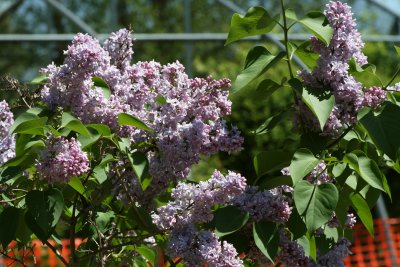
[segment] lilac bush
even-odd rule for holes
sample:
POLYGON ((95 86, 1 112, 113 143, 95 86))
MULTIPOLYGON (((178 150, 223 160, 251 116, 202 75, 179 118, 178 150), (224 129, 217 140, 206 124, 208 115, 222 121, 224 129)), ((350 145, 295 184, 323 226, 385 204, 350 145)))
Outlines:
POLYGON ((268 32, 277 25, 283 30, 285 51, 275 55, 261 45, 250 51, 243 69, 232 86, 230 79, 189 78, 183 65, 177 61, 166 65, 153 61, 134 62, 133 41, 130 30, 123 29, 111 34, 103 43, 88 34, 77 34, 64 53, 65 59, 62 65, 51 64, 41 70, 42 78, 34 79, 40 84, 41 102, 15 110, 16 120, 6 101, 0 102, 0 180, 1 184, 0 229, 0 254, 22 264, 24 260, 9 254, 12 239, 24 250, 33 238, 38 238, 54 252, 64 265, 141 266, 251 266, 271 263, 288 266, 343 266, 343 261, 351 252, 351 237, 348 233, 358 220, 372 233, 373 225, 369 208, 381 192, 391 193, 383 170, 391 168, 400 174, 397 152, 400 146, 397 136, 400 130, 399 83, 365 87, 360 74, 369 73, 367 59, 361 50, 364 46, 349 5, 339 2, 329 2, 324 13, 311 13, 301 20, 288 11, 281 0, 282 14, 273 17, 262 7, 251 8, 245 16, 234 14, 227 43, 249 36, 268 32), (189 178, 191 169, 203 157, 240 151, 244 141, 239 129, 224 120, 231 114, 230 87, 235 92, 255 85, 271 94, 285 87, 293 88, 293 102, 279 114, 267 119, 255 134, 269 134, 290 112, 295 114, 293 125, 294 137, 284 144, 282 150, 260 152, 254 159, 255 177, 245 177, 234 171, 215 171, 207 181, 195 182, 189 178), (289 46, 288 31, 298 22, 316 35, 310 39, 311 52, 304 48, 307 44, 289 46), (315 68, 293 73, 291 63, 293 55, 316 53, 315 68), (268 75, 268 70, 283 59, 288 67, 288 76, 275 83, 268 75), (68 259, 48 239, 69 238, 71 254, 68 259), (78 248, 74 246, 77 237, 84 241, 78 248))

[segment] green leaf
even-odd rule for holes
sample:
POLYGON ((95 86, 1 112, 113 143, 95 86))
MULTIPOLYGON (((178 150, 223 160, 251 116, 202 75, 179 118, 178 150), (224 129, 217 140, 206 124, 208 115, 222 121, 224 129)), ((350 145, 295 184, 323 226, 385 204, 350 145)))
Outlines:
POLYGON ((376 163, 372 160, 366 157, 360 157, 358 158, 359 170, 360 176, 371 186, 375 188, 380 190, 385 191, 382 181, 383 179, 382 174, 379 168, 376 163))
POLYGON ((151 132, 153 132, 154 131, 150 128, 143 122, 137 118, 129 114, 125 113, 121 113, 119 114, 118 115, 118 122, 120 126, 126 125, 129 126, 133 126, 137 128, 145 130, 151 132))
POLYGON ((16 235, 20 219, 22 212, 21 210, 14 207, 8 207, 3 210, 3 211, 0 216, 0 240, 4 250, 5 250, 10 242, 16 238, 16 235))
POLYGON ((259 135, 268 133, 284 119, 292 110, 291 109, 287 109, 267 119, 258 129, 254 131, 254 134, 259 135))
POLYGON ((377 147, 380 149, 393 160, 396 161, 396 154, 400 146, 400 138, 398 138, 398 134, 400 131, 400 107, 394 104, 387 102, 380 114, 375 115, 373 111, 371 111, 361 118, 360 121, 367 131, 369 135, 377 147))
POLYGON ((41 74, 43 75, 40 75, 36 77, 30 82, 31 84, 40 85, 47 83, 47 76, 45 74, 41 74))
POLYGON ((306 41, 304 42, 298 46, 294 53, 309 69, 314 69, 314 68, 317 64, 317 59, 321 56, 313 51, 312 50, 310 46, 310 41, 306 41))
POLYGON ((91 78, 93 82, 95 87, 100 87, 103 92, 104 97, 107 99, 109 99, 111 95, 111 91, 109 86, 106 81, 99 77, 95 77, 97 76, 91 78))
POLYGON ((289 229, 293 236, 293 240, 295 240, 302 237, 306 234, 307 230, 307 228, 301 217, 296 209, 293 209, 288 221, 287 224, 288 229, 289 229))
POLYGON ((330 219, 332 214, 335 209, 338 202, 338 191, 335 185, 331 183, 324 183, 318 186, 310 183, 308 181, 302 180, 297 185, 294 189, 294 199, 297 210, 305 219, 305 223, 310 233, 312 233, 324 224, 330 219))
POLYGON ((247 222, 249 218, 249 212, 243 212, 235 206, 229 206, 218 209, 215 214, 215 224, 216 232, 217 236, 221 237, 229 234, 235 232, 244 226, 247 222))
POLYGON ((264 34, 271 31, 275 26, 277 22, 278 17, 272 18, 268 13, 263 7, 255 6, 257 7, 251 7, 244 16, 236 13, 232 16, 228 38, 224 45, 227 45, 233 42, 246 37, 264 34))
POLYGON ((307 257, 310 256, 310 241, 307 237, 307 236, 303 235, 305 236, 302 236, 295 241, 303 248, 305 256, 307 257))
POLYGON ((155 99, 157 103, 161 104, 159 105, 163 105, 167 104, 167 99, 163 96, 159 95, 161 96, 159 96, 155 99))
POLYGON ((310 150, 303 148, 298 149, 293 156, 289 169, 293 182, 293 184, 296 188, 296 184, 300 181, 314 169, 317 165, 319 161, 313 154, 310 150))
POLYGON ((90 124, 86 125, 87 128, 91 128, 96 130, 99 135, 105 136, 109 136, 111 135, 111 131, 109 127, 107 125, 101 124, 90 124))
POLYGON ((151 177, 148 172, 149 163, 147 158, 145 154, 141 152, 138 151, 131 154, 127 153, 130 162, 135 173, 138 178, 142 188, 144 190, 150 185, 151 181, 151 177))
POLYGON ((146 260, 150 261, 150 263, 154 263, 156 260, 156 255, 157 255, 155 250, 150 248, 149 247, 142 244, 142 245, 135 248, 136 251, 143 256, 146 260))
POLYGON ((85 188, 80 180, 77 176, 73 176, 69 182, 68 183, 72 188, 80 194, 86 198, 84 199, 88 199, 88 196, 85 188))
POLYGON ((105 212, 97 212, 96 221, 97 226, 99 230, 101 233, 107 231, 111 226, 112 220, 115 216, 114 212, 112 211, 109 211, 105 212))
POLYGON ((374 236, 374 231, 373 220, 370 209, 366 201, 362 198, 360 194, 353 193, 350 197, 351 202, 352 206, 361 220, 364 225, 372 237, 374 236))
POLYGON ((328 88, 324 89, 320 88, 304 87, 302 91, 302 99, 303 101, 317 118, 320 124, 321 130, 323 130, 324 126, 330 115, 332 111, 335 101, 335 99, 332 93, 328 88))
POLYGON ((59 220, 64 208, 64 201, 62 193, 57 189, 51 189, 47 191, 31 190, 26 196, 26 205, 28 210, 25 216, 25 220, 28 226, 38 238, 44 241, 50 237, 53 230, 59 220))
POLYGON ((321 12, 317 11, 313 11, 313 12, 308 13, 305 18, 297 21, 299 23, 306 27, 308 29, 317 37, 327 45, 329 45, 333 33, 333 29, 330 27, 325 15, 321 12))
POLYGON ((262 221, 253 223, 253 234, 254 240, 256 245, 265 256, 272 262, 274 262, 278 250, 279 242, 279 235, 276 224, 272 222, 262 221))
POLYGON ((263 175, 274 171, 279 170, 289 165, 291 157, 291 155, 289 152, 281 150, 274 150, 270 151, 265 151, 261 152, 255 156, 253 161, 255 170, 257 175, 257 177, 259 177, 263 176, 263 175))
POLYGON ((70 114, 66 112, 65 111, 62 115, 61 124, 60 128, 67 128, 83 135, 88 138, 92 137, 91 136, 90 132, 88 130, 83 124, 82 122, 70 114))
POLYGON ((231 90, 232 93, 236 93, 246 86, 251 82, 267 71, 271 67, 281 60, 285 55, 285 53, 281 52, 277 55, 272 55, 265 47, 257 46, 250 50, 246 58, 245 65, 244 69, 241 72, 237 77, 235 81, 231 90))
POLYGON ((25 112, 18 116, 13 125, 10 127, 9 132, 10 134, 17 133, 21 133, 37 135, 44 135, 44 127, 47 121, 47 117, 38 117, 37 115, 30 113, 25 112))
POLYGON ((256 91, 259 92, 263 91, 263 97, 266 99, 268 99, 277 89, 282 88, 282 85, 277 83, 274 81, 270 79, 265 79, 258 84, 256 91))
POLYGON ((397 54, 400 55, 400 47, 399 47, 395 45, 394 46, 394 47, 396 51, 397 54))

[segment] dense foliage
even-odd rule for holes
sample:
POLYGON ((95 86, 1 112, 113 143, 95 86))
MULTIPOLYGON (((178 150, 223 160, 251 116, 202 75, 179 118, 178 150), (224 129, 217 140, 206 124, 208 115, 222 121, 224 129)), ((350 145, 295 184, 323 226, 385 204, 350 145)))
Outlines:
MULTIPOLYGON (((55 252, 65 265, 77 266, 129 264, 135 266, 147 266, 160 259, 170 266, 251 266, 279 261, 289 266, 342 266, 351 244, 351 230, 358 217, 372 235, 373 231, 371 210, 382 191, 391 195, 383 170, 389 168, 400 173, 398 154, 400 143, 396 137, 400 127, 397 117, 400 112, 398 85, 390 86, 395 77, 388 83, 365 88, 363 82, 376 73, 361 50, 364 46, 348 5, 340 2, 329 2, 324 13, 312 12, 301 19, 281 2, 281 13, 272 17, 263 7, 253 7, 243 16, 235 14, 232 19, 227 44, 249 36, 263 34, 279 26, 284 32, 285 51, 273 54, 265 46, 256 46, 248 53, 244 67, 234 83, 231 92, 235 94, 255 86, 265 99, 282 90, 291 90, 293 102, 281 112, 266 120, 253 134, 266 134, 283 121, 291 122, 294 133, 281 149, 260 152, 254 159, 255 177, 246 177, 231 171, 223 173, 216 169, 209 180, 198 182, 188 179, 191 167, 205 157, 221 152, 231 153, 242 149, 243 138, 237 128, 226 123, 225 118, 232 113, 227 91, 231 85, 229 79, 189 78, 179 62, 163 65, 154 61, 131 63, 133 54, 131 32, 125 29, 112 33, 103 45, 87 34, 78 34, 65 52, 64 64, 51 64, 41 70, 42 75, 31 82, 40 86, 40 98, 21 100, 25 107, 15 118, 6 101, 0 102, 0 192, 2 196, 0 211, 0 254, 9 258, 10 243, 14 240, 19 248, 29 249, 31 239, 38 238, 55 252), (298 44, 288 41, 288 33, 295 24, 302 25, 314 35, 309 42, 298 44), (78 237, 85 241, 78 247, 71 245, 71 256, 65 259, 49 241, 67 237, 73 245, 78 237), (287 63, 287 77, 276 82, 267 72, 280 62, 287 63), (299 57, 310 68, 293 73, 292 56, 299 57)), ((14 260, 22 264, 25 259, 15 256, 14 260)))

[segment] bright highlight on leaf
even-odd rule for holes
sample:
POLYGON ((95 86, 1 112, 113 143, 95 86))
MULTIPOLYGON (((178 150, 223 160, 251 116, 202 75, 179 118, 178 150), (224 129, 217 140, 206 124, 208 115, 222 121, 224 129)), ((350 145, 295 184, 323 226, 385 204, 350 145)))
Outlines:
POLYGON ((225 46, 233 42, 241 39, 246 37, 258 35, 267 33, 271 31, 275 26, 277 24, 277 20, 279 20, 279 16, 271 17, 266 10, 262 7, 257 6, 249 9, 247 13, 243 16, 239 14, 235 13, 232 17, 230 29, 228 37, 225 46))
POLYGON ((121 113, 119 114, 118 115, 118 122, 120 126, 126 125, 129 126, 133 126, 137 128, 145 130, 149 132, 153 132, 154 131, 150 128, 143 122, 137 118, 129 114, 125 113, 121 113))

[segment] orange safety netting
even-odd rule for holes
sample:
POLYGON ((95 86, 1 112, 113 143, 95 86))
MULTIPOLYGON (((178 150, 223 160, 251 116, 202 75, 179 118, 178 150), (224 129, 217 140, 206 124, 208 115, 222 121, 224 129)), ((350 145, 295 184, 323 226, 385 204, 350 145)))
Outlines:
MULTIPOLYGON (((353 244, 350 248, 353 254, 346 258, 345 262, 345 266, 369 267, 382 267, 393 266, 395 262, 400 267, 400 218, 392 218, 388 219, 374 219, 374 227, 375 235, 373 239, 362 224, 356 224, 353 234, 354 237, 353 244)), ((27 265, 57 267, 55 266, 63 266, 62 262, 58 259, 54 252, 40 241, 36 240, 32 242, 33 248, 33 252, 23 252, 16 249, 12 249, 9 254, 12 257, 16 255, 23 257, 27 265)), ((62 249, 59 251, 64 258, 68 260, 70 252, 70 240, 62 240, 62 249)), ((20 266, 18 263, 0 256, 0 263, 9 266, 20 266)), ((162 253, 159 252, 161 258, 157 256, 158 264, 163 266, 162 253)), ((78 247, 83 241, 80 239, 75 239, 75 246, 78 247)), ((53 246, 57 247, 57 244, 53 241, 49 241, 53 246)), ((16 243, 12 243, 10 247, 14 247, 16 243)))
POLYGON ((369 267, 382 267, 393 266, 395 262, 397 266, 400 266, 400 218, 390 218, 386 219, 374 219, 374 230, 375 234, 373 239, 362 224, 356 224, 353 234, 354 237, 353 244, 350 249, 354 254, 346 258, 345 264, 346 266, 369 267))
MULTIPOLYGON (((38 240, 33 240, 32 243, 33 250, 27 250, 23 251, 17 249, 15 242, 12 242, 9 246, 11 249, 8 255, 13 258, 16 256, 21 260, 28 266, 46 266, 53 267, 64 266, 60 259, 58 259, 56 254, 48 247, 38 240)), ((53 240, 49 240, 50 244, 58 249, 59 253, 68 261, 70 253, 70 241, 66 239, 61 240, 62 248, 53 240)), ((21 264, 14 260, 1 256, 0 257, 0 265, 2 264, 6 266, 22 266, 21 264)), ((76 248, 83 242, 82 239, 75 239, 75 246, 76 248)))

